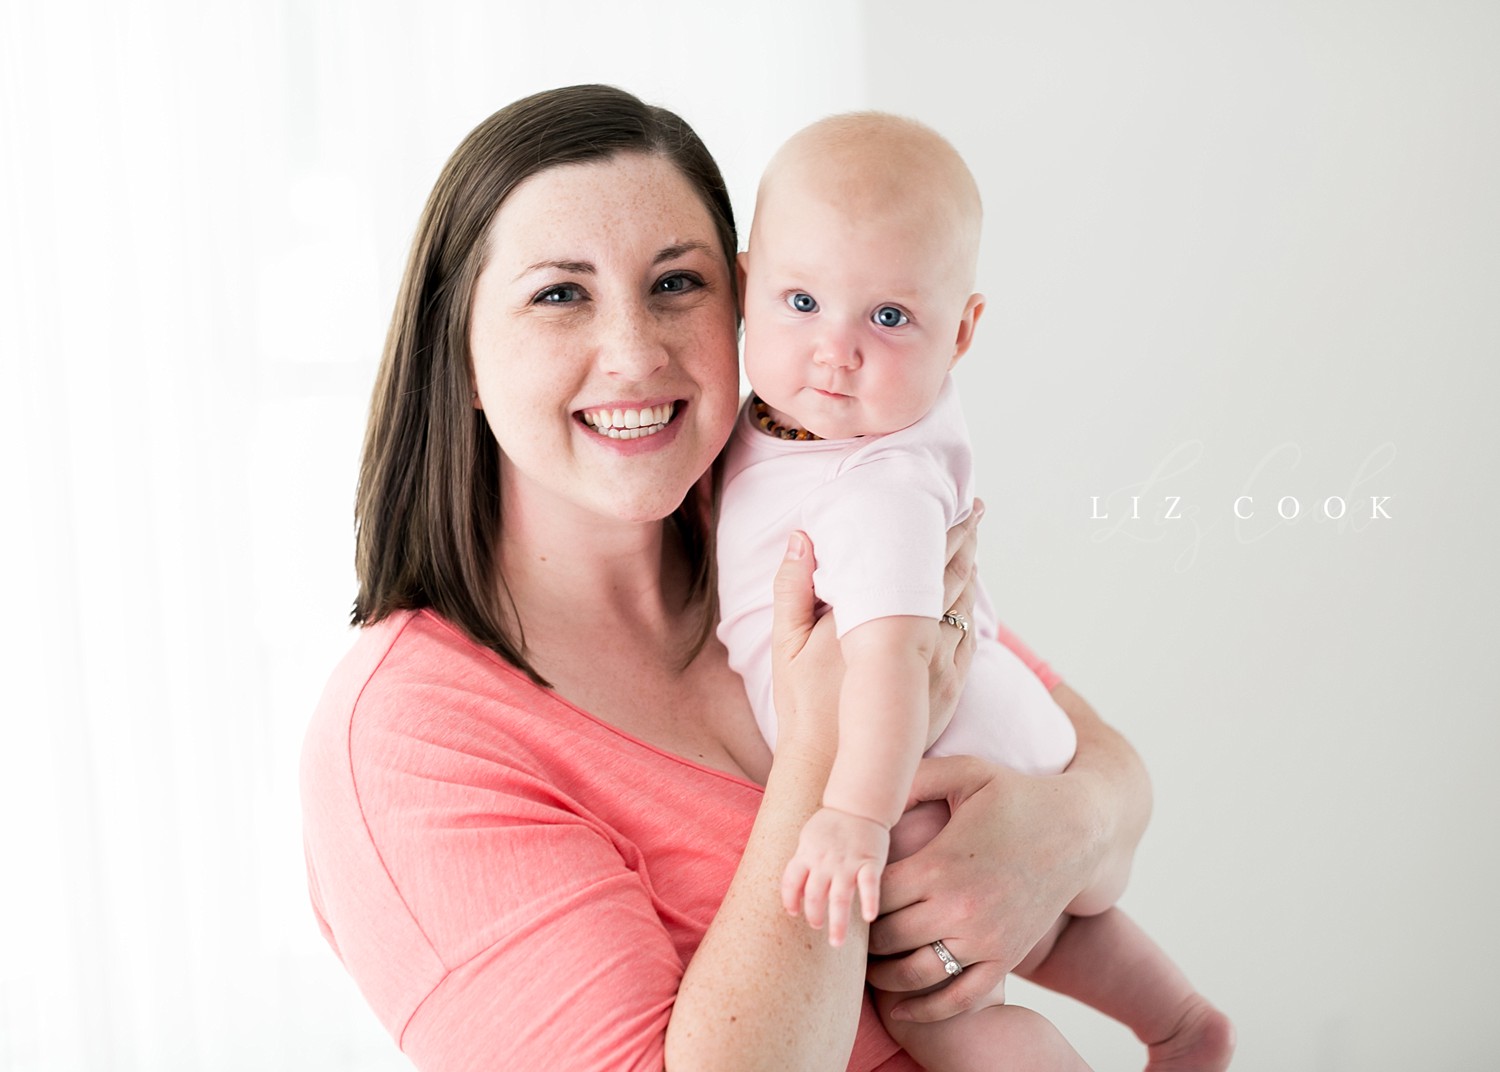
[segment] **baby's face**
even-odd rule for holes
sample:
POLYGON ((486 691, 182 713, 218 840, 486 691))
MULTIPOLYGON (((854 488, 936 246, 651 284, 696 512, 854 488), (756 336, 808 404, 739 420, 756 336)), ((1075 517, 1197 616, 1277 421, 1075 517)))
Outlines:
POLYGON ((781 421, 830 439, 885 434, 913 424, 933 406, 948 371, 966 348, 983 299, 969 293, 973 251, 921 208, 823 196, 813 184, 783 181, 758 208, 747 259, 744 304, 746 373, 751 385, 781 421))

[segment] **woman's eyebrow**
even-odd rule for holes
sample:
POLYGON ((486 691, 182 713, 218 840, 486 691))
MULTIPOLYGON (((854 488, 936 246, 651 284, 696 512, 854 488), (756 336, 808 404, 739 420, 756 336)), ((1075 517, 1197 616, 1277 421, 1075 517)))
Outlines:
MULTIPOLYGON (((591 262, 560 259, 552 259, 537 262, 527 266, 515 277, 515 282, 533 272, 546 269, 553 269, 571 273, 588 274, 597 274, 596 266, 591 262)), ((653 265, 672 260, 691 252, 699 252, 712 253, 712 249, 707 243, 699 241, 689 241, 662 248, 653 258, 653 265)))
POLYGON ((523 269, 515 278, 516 281, 533 272, 544 269, 555 269, 571 273, 594 274, 596 269, 593 263, 584 261, 554 260, 547 260, 532 264, 523 269))
POLYGON ((657 253, 653 260, 653 264, 658 264, 675 259, 687 253, 696 252, 712 253, 712 249, 707 243, 699 241, 690 241, 665 247, 657 253))

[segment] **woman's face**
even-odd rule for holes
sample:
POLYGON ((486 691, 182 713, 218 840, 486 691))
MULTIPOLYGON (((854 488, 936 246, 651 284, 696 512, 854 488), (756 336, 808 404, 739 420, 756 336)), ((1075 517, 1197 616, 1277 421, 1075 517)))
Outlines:
POLYGON ((470 336, 475 390, 501 451, 501 486, 507 523, 527 513, 565 511, 624 521, 661 520, 677 507, 726 441, 737 409, 738 377, 734 288, 712 219, 692 186, 668 159, 628 152, 600 162, 555 167, 524 180, 503 203, 490 227, 488 259, 475 287, 470 336))

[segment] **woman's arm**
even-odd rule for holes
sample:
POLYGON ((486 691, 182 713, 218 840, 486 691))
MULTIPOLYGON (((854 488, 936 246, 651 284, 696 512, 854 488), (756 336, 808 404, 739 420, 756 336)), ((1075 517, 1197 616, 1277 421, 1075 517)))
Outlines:
MULTIPOLYGON (((777 892, 785 863, 792 856, 802 824, 818 809, 836 750, 841 661, 831 617, 815 622, 812 578, 814 559, 804 535, 795 534, 776 578, 776 615, 773 642, 779 733, 774 762, 756 823, 731 886, 681 982, 667 1034, 667 1069, 822 1070, 845 1067, 857 1025, 867 964, 865 923, 852 919, 848 941, 835 949, 781 908, 777 892)), ((951 717, 973 654, 957 630, 941 630, 930 674, 929 709, 939 731, 951 717)), ((945 591, 948 603, 961 613, 971 613, 975 596, 972 575, 980 510, 948 534, 945 591)))
POLYGON ((730 888, 682 979, 667 1032, 667 1070, 823 1070, 845 1067, 859 1018, 866 960, 866 925, 854 920, 846 943, 835 949, 782 909, 779 891, 783 868, 795 849, 800 828, 819 806, 837 746, 837 672, 829 672, 830 661, 838 658, 830 621, 815 631, 811 577, 814 563, 805 537, 795 533, 776 579, 776 699, 780 728, 774 761, 754 827, 730 888))
POLYGON ((1091 811, 1093 818, 1100 823, 1093 840, 1099 849, 1089 884, 1068 904, 1068 912, 1075 915, 1095 915, 1113 906, 1123 892, 1128 881, 1135 851, 1151 817, 1152 795, 1149 777, 1139 756, 1120 733, 1104 722, 1087 702, 1065 683, 1058 683, 1050 692, 1074 724, 1080 747, 1066 774, 1075 772, 1093 782, 1096 794, 1091 811))
MULTIPOLYGON (((684 976, 679 937, 668 930, 648 871, 632 835, 572 798, 584 786, 605 806, 638 790, 658 816, 698 805, 687 783, 633 787, 639 763, 612 769, 613 741, 600 743, 589 719, 573 724, 564 704, 502 667, 433 615, 404 613, 366 631, 335 673, 309 728, 303 759, 304 818, 310 890, 324 933, 393 1037, 423 1072, 478 1072, 500 1066, 630 1070, 845 1067, 862 1010, 865 928, 843 949, 835 951, 777 905, 778 878, 804 820, 815 811, 834 756, 840 663, 831 621, 813 629, 810 561, 791 561, 781 576, 776 655, 783 741, 763 793, 743 786, 701 804, 734 828, 751 807, 756 815, 745 853, 705 858, 703 875, 676 875, 669 901, 691 912, 695 899, 720 906, 684 976)), ((933 678, 934 709, 940 711, 966 658, 945 629, 933 678)), ((709 838, 714 826, 696 815, 688 825, 709 838)), ((889 1044, 872 1040, 868 1056, 879 1059, 889 1044)))
POLYGON ((913 800, 946 799, 954 814, 948 825, 926 848, 886 869, 881 904, 887 913, 872 926, 871 953, 892 955, 871 965, 868 980, 881 990, 912 991, 944 981, 944 967, 928 946, 939 938, 966 969, 948 987, 896 1005, 896 1017, 928 1022, 954 1015, 993 990, 1064 910, 1084 915, 1105 910, 1123 889, 1134 853, 1152 810, 1149 780, 1136 751, 1066 684, 1057 684, 1052 695, 1074 723, 1078 741, 1075 759, 1062 775, 1030 777, 968 756, 923 760, 913 788, 913 800))

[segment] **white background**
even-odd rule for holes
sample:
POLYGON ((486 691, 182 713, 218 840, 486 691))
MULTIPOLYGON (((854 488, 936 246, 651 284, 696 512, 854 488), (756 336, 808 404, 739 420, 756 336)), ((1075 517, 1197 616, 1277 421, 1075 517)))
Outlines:
MULTIPOLYGON (((4 691, 0 767, 0 1068, 20 1070, 379 1069, 406 1067, 315 930, 303 885, 295 773, 301 732, 325 676, 349 640, 352 487, 363 414, 407 241, 440 164, 470 127, 515 96, 573 81, 612 81, 686 116, 721 161, 746 230, 759 168, 782 138, 820 114, 869 105, 918 116, 952 137, 977 173, 988 212, 980 281, 991 302, 959 375, 988 501, 983 567, 1003 617, 1141 748, 1153 775, 1158 805, 1125 905, 1239 1023, 1242 1070, 1480 1070, 1500 1067, 1500 926, 1492 900, 1500 873, 1496 627, 1497 437, 1491 411, 1500 378, 1500 9, 1486 3, 762 3, 740 13, 664 4, 309 3, 35 5, 6 0, 0 31, 0 453, 3 459, 4 691), (1334 494, 1350 503, 1342 524, 1316 516, 1334 494), (1276 500, 1290 495, 1302 515, 1278 526, 1276 500), (1237 524, 1229 506, 1253 494, 1254 518, 1237 524), (1369 520, 1369 495, 1387 495, 1389 519, 1369 520)), ((1138 1069, 1142 1056, 1125 1031, 1090 1012, 1014 983, 1011 996, 1045 1009, 1098 1069, 1138 1069)))

